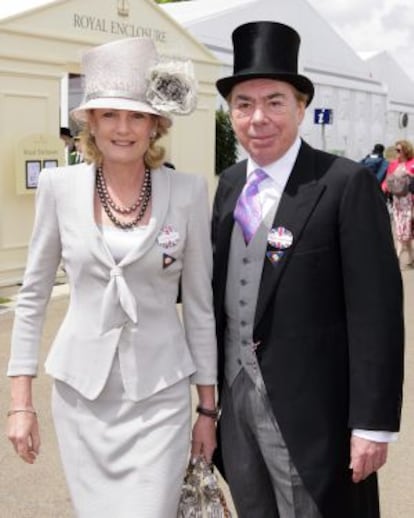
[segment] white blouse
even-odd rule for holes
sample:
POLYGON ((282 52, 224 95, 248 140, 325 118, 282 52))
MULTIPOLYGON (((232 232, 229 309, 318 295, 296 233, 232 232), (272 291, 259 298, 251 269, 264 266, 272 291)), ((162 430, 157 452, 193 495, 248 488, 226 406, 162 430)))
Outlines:
POLYGON ((106 225, 98 225, 99 230, 100 230, 107 245, 116 263, 118 263, 129 253, 131 249, 139 247, 146 237, 152 226, 151 224, 148 225, 135 227, 131 229, 125 230, 114 226, 106 225))

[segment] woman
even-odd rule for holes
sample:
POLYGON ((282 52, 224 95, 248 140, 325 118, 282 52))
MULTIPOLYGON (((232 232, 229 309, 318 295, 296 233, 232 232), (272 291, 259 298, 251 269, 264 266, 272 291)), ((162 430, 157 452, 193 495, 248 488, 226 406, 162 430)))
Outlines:
MULTIPOLYGON (((405 266, 410 267, 414 266, 413 259, 412 245, 413 229, 413 195, 409 192, 404 195, 393 195, 392 213, 395 233, 397 255, 400 260, 403 252, 407 251, 408 261, 405 266)), ((386 194, 389 190, 387 185, 387 181, 396 170, 404 169, 408 175, 414 176, 414 149, 410 142, 406 140, 398 140, 395 145, 395 150, 397 154, 397 158, 390 162, 387 172, 387 175, 383 183, 383 189, 386 194)))
POLYGON ((154 45, 150 39, 132 38, 109 43, 88 51, 82 59, 85 78, 85 100, 72 114, 79 121, 84 121, 83 142, 86 164, 42 171, 37 194, 36 214, 27 267, 17 306, 8 373, 11 378, 11 403, 8 420, 8 437, 23 460, 32 464, 39 452, 40 439, 31 386, 37 371, 37 352, 45 310, 60 261, 64 263, 71 294, 68 310, 46 361, 46 371, 54 378, 52 409, 62 461, 76 513, 78 517, 156 518, 175 517, 188 455, 191 423, 190 380, 198 386, 199 415, 192 432, 192 456, 204 455, 209 462, 215 447, 215 417, 216 350, 210 288, 211 257, 206 183, 199 177, 183 174, 161 166, 164 152, 156 143, 171 124, 169 113, 188 114, 194 107, 194 81, 181 64, 159 63, 154 45), (176 301, 180 282, 184 325, 177 314, 176 301))

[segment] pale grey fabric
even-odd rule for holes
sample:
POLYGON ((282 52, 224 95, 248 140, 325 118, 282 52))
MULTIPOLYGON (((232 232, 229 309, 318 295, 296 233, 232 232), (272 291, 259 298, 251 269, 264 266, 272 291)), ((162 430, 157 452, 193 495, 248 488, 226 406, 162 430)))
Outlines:
POLYGON ((240 518, 267 518, 271 517, 290 518, 320 518, 319 511, 304 486, 291 460, 268 399, 253 344, 253 326, 259 287, 267 246, 268 227, 263 222, 247 247, 238 225, 234 225, 231 241, 225 301, 227 325, 225 339, 225 389, 222 398, 223 415, 221 424, 223 456, 228 480, 240 518))
POLYGON ((129 400, 123 386, 117 355, 102 394, 95 400, 89 401, 68 385, 59 381, 55 381, 52 398, 52 410, 64 469, 77 518, 176 518, 179 497, 189 452, 191 416, 189 378, 184 379, 144 400, 137 402, 129 400))
POLYGON ((223 411, 221 425, 223 459, 226 467, 226 474, 239 518, 321 518, 318 508, 304 486, 290 456, 264 390, 252 381, 246 371, 242 368, 231 386, 225 385, 222 398, 223 411))
POLYGON ((263 252, 266 248, 268 230, 262 222, 258 230, 247 247, 246 246, 239 225, 234 225, 231 241, 227 279, 225 305, 227 325, 226 332, 225 365, 225 375, 227 382, 231 385, 241 368, 245 368, 254 381, 256 374, 255 370, 256 362, 255 355, 252 351, 252 337, 254 316, 263 263, 263 252))
POLYGON ((190 375, 192 383, 206 385, 217 383, 216 361, 217 353, 214 318, 211 301, 211 271, 212 261, 207 183, 203 178, 162 167, 152 171, 152 204, 150 228, 144 241, 137 244, 117 265, 95 222, 93 208, 95 181, 95 168, 93 164, 81 164, 55 169, 45 169, 41 174, 37 191, 36 216, 24 280, 17 302, 8 375, 36 375, 38 368, 38 352, 45 310, 62 256, 71 294, 67 313, 56 335, 46 361, 46 372, 56 379, 66 382, 89 399, 94 399, 103 388, 120 340, 130 340, 127 363, 135 368, 129 382, 135 400, 144 399, 190 375), (160 245, 160 238, 172 229, 179 237, 168 249, 160 245), (182 320, 175 304, 180 277, 182 289, 182 320), (166 268, 164 254, 171 256, 176 260, 166 268))

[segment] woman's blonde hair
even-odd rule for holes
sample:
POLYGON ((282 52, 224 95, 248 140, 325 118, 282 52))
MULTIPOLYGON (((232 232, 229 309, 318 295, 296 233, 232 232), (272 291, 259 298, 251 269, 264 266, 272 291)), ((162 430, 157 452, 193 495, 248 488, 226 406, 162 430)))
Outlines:
POLYGON ((414 156, 414 150, 413 146, 409 141, 405 140, 399 140, 395 143, 395 147, 400 146, 401 149, 404 156, 407 160, 411 160, 414 156))
MULTIPOLYGON (((165 148, 156 143, 160 138, 168 133, 169 121, 163 117, 159 117, 156 115, 152 115, 156 121, 156 132, 155 137, 151 138, 149 147, 144 155, 144 162, 146 167, 151 168, 157 168, 163 163, 165 155, 165 148)), ((91 131, 90 124, 86 120, 79 134, 84 158, 85 162, 90 163, 94 163, 99 166, 102 163, 103 157, 101 152, 96 144, 95 138, 91 131)))

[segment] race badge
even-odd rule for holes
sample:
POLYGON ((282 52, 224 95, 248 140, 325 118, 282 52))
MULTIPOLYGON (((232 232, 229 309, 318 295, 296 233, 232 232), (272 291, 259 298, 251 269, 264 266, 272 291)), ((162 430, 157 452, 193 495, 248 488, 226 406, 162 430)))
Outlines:
POLYGON ((277 249, 281 250, 285 250, 291 246, 293 242, 293 233, 284 227, 276 227, 278 228, 271 229, 268 235, 268 239, 267 240, 270 246, 277 249))
POLYGON ((283 256, 285 252, 283 251, 267 251, 266 254, 266 256, 272 265, 276 265, 280 260, 283 256))
POLYGON ((168 249, 176 247, 180 239, 179 233, 170 225, 165 225, 160 232, 157 239, 158 244, 163 248, 168 249))
POLYGON ((166 269, 176 261, 176 258, 164 253, 163 256, 163 269, 166 269))

